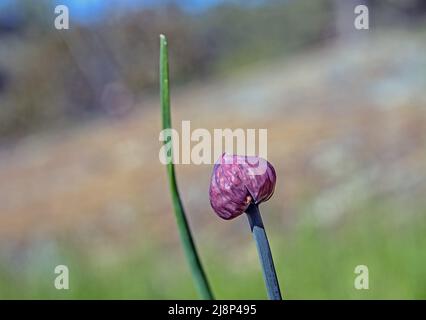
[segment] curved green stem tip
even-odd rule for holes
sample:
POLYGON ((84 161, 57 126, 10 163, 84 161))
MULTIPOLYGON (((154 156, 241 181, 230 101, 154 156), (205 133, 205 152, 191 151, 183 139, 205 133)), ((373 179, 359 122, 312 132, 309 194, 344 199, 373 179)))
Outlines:
MULTIPOLYGON (((173 161, 168 161, 167 168, 168 177, 174 210, 182 244, 191 269, 192 275, 201 298, 206 299, 214 299, 197 251, 194 242, 179 193, 176 180, 173 161)), ((162 119, 163 129, 171 129, 171 119, 170 105, 169 82, 168 53, 167 40, 164 35, 160 35, 160 93, 162 112, 162 119)), ((163 142, 171 146, 171 135, 163 142)), ((170 154, 165 157, 171 160, 174 157, 170 154)))

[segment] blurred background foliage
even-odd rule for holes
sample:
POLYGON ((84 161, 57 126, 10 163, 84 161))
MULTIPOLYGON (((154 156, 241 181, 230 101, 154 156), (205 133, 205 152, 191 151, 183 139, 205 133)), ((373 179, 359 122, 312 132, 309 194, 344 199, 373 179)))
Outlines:
POLYGON ((273 2, 262 5, 249 6, 238 3, 222 3, 206 11, 192 13, 172 2, 159 7, 153 6, 145 9, 116 11, 112 3, 107 9, 107 13, 93 11, 93 15, 104 14, 105 18, 78 24, 71 18, 72 28, 66 32, 59 32, 52 28, 53 13, 52 4, 47 2, 17 1, 13 6, 15 17, 10 17, 10 8, 2 8, 4 24, 2 35, 3 50, 2 69, 3 87, 8 86, 8 90, 2 93, 1 133, 2 139, 26 134, 52 125, 115 112, 109 108, 102 96, 106 84, 116 82, 122 84, 110 94, 120 96, 120 90, 142 93, 157 90, 158 74, 157 60, 158 52, 158 34, 162 32, 175 40, 171 49, 174 65, 172 69, 174 83, 180 83, 211 75, 221 71, 228 71, 242 65, 272 56, 279 51, 291 51, 327 37, 331 31, 327 19, 331 15, 325 10, 320 10, 326 3, 320 0, 313 5, 306 1, 290 3, 273 2), (309 22, 298 22, 297 12, 303 10, 309 22))
MULTIPOLYGON (((191 120, 194 128, 268 128, 268 153, 279 177, 275 196, 262 208, 285 298, 426 298, 425 202, 426 180, 426 2, 421 0, 285 0, 219 1, 67 0, 59 1, 3 0, 0 4, 0 298, 196 298, 174 225, 164 168, 158 160, 160 123, 158 92, 159 33, 167 34, 170 45, 173 118, 177 127, 181 120, 191 120), (353 8, 358 4, 369 5, 370 31, 358 31, 353 28, 353 8), (70 291, 58 291, 53 286, 55 265, 66 264, 70 269, 70 291), (354 269, 359 263, 370 267, 370 291, 353 289, 354 269), (70 30, 54 29, 54 6, 66 3, 70 9, 70 30)), ((210 210, 207 193, 211 166, 178 166, 178 180, 201 255, 218 298, 266 298, 254 246, 243 218, 227 223, 218 220, 210 210)))
MULTIPOLYGON (((179 1, 144 3, 144 1, 113 1, 109 4, 87 5, 75 8, 80 12, 81 19, 76 20, 71 6, 71 29, 65 32, 55 30, 52 26, 55 2, 18 0, 3 4, 0 14, 0 33, 2 44, 0 67, 0 84, 2 107, 0 111, 0 135, 2 140, 22 136, 35 131, 66 124, 95 116, 126 112, 129 101, 118 101, 117 111, 108 101, 111 94, 116 99, 125 99, 127 93, 142 95, 157 90, 158 74, 157 70, 158 34, 162 32, 175 40, 170 50, 174 61, 173 80, 176 84, 213 76, 218 73, 231 72, 240 67, 278 56, 295 54, 301 50, 308 50, 338 35, 341 28, 346 34, 348 27, 338 25, 339 10, 343 11, 342 15, 353 16, 351 2, 347 5, 327 0, 313 1, 216 1, 218 3, 197 7, 191 12, 191 1, 184 6, 179 1), (116 82, 112 88, 107 84, 116 82)), ((373 27, 382 27, 402 23, 412 23, 423 20, 426 10, 423 1, 374 1, 369 1, 373 27)))

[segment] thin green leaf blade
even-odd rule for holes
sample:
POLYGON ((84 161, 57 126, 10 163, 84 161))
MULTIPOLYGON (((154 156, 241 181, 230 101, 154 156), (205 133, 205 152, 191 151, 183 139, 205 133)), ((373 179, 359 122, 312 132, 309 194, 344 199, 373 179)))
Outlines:
MULTIPOLYGON (((182 244, 188 261, 190 266, 192 275, 201 298, 206 299, 214 299, 197 251, 195 245, 189 226, 179 193, 176 180, 174 165, 172 161, 173 157, 172 152, 172 147, 169 154, 165 157, 170 160, 167 165, 167 171, 171 195, 177 223, 182 244)), ((170 101, 169 78, 168 51, 167 39, 164 35, 160 35, 160 94, 162 113, 163 130, 172 128, 171 120, 170 101)), ((171 135, 168 135, 167 139, 163 142, 171 145, 171 135)))

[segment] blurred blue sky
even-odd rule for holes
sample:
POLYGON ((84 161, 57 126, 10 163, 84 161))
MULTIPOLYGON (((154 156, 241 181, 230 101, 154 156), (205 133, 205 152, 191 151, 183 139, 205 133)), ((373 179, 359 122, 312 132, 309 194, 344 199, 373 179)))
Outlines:
POLYGON ((196 11, 204 9, 223 1, 221 0, 176 0, 172 1, 168 0, 55 0, 55 4, 62 4, 66 5, 77 15, 84 18, 88 15, 92 15, 94 11, 101 13, 106 10, 111 9, 111 7, 122 9, 126 9, 139 8, 163 5, 172 2, 177 4, 183 8, 192 11, 192 10, 196 11))
MULTIPOLYGON (((61 4, 68 6, 72 20, 76 20, 82 22, 89 22, 96 21, 103 17, 106 12, 113 10, 132 10, 163 5, 173 3, 178 5, 185 10, 191 12, 196 13, 215 5, 225 1, 223 0, 32 0, 35 1, 39 1, 44 4, 51 2, 53 7, 54 6, 61 4)), ((19 13, 15 11, 19 4, 24 4, 24 2, 28 2, 34 5, 30 0, 0 0, 0 16, 6 17, 12 12, 10 11, 6 14, 6 10, 14 10, 14 14, 19 13)), ((245 1, 237 0, 232 0, 232 2, 247 3, 252 3, 261 1, 263 0, 249 0, 245 1)))
MULTIPOLYGON (((52 14, 55 6, 62 4, 69 7, 71 21, 76 21, 84 24, 89 23, 96 22, 103 19, 107 13, 112 11, 116 12, 130 10, 134 10, 165 5, 173 3, 179 6, 184 10, 190 13, 199 13, 221 3, 230 3, 247 6, 256 6, 268 2, 265 0, 0 0, 0 17, 3 24, 8 23, 16 23, 20 18, 25 19, 21 14, 20 9, 23 5, 30 4, 33 8, 38 6, 38 3, 52 7, 52 14)), ((283 1, 290 1, 288 0, 280 0, 283 1)))
MULTIPOLYGON (((224 1, 222 0, 149 0, 51 0, 56 5, 63 4, 68 6, 78 17, 86 17, 91 15, 95 12, 101 13, 112 7, 125 8, 129 9, 163 5, 169 3, 175 3, 187 10, 194 11, 201 10, 224 1)), ((14 5, 27 0, 0 0, 0 10, 14 5)))

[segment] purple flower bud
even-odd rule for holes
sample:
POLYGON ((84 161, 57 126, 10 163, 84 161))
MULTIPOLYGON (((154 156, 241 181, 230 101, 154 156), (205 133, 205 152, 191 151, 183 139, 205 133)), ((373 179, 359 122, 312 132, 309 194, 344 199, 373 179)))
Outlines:
POLYGON ((268 200, 273 194, 276 181, 276 175, 273 167, 267 160, 257 157, 229 155, 224 153, 214 166, 209 193, 211 206, 220 217, 227 220, 235 218, 245 212, 251 202, 258 204, 268 200))

